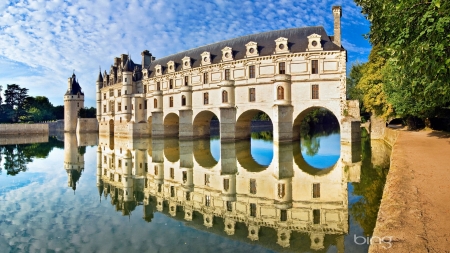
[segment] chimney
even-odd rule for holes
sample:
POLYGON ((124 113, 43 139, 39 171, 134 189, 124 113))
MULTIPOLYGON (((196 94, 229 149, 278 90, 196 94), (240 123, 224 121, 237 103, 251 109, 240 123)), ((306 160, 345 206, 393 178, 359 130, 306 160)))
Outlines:
POLYGON ((144 50, 141 54, 142 58, 142 67, 143 69, 149 66, 152 61, 152 55, 148 50, 144 50))
POLYGON ((72 79, 70 76, 68 79, 68 90, 71 90, 72 88, 72 84, 71 86, 72 80, 72 79))
POLYGON ((120 56, 121 60, 121 63, 122 65, 125 64, 128 58, 128 55, 126 54, 121 54, 121 58, 120 56))
POLYGON ((340 47, 341 47, 341 22, 342 10, 341 6, 333 6, 332 8, 334 20, 334 40, 333 42, 340 47))
POLYGON ((119 57, 115 57, 114 60, 114 66, 118 67, 120 64, 120 58, 119 57))

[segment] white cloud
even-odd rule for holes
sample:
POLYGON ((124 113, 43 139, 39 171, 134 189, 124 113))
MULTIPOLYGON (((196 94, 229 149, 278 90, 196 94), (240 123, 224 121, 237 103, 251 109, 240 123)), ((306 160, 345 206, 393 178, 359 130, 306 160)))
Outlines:
MULTIPOLYGON (((312 3, 307 1, 263 1, 251 2, 215 0, 208 3, 200 0, 186 1, 145 0, 139 1, 100 0, 96 1, 82 0, 66 2, 61 0, 46 1, 42 0, 18 0, 14 3, 0 3, 0 57, 8 59, 0 62, 0 68, 11 68, 7 65, 18 63, 20 67, 14 75, 0 75, 0 84, 15 83, 30 89, 30 95, 47 95, 54 104, 62 104, 62 97, 65 92, 67 79, 75 70, 87 99, 94 101, 95 93, 95 82, 99 65, 104 69, 109 69, 114 57, 129 52, 133 59, 140 60, 140 52, 147 49, 158 58, 184 50, 219 41, 257 32, 309 25, 323 25, 329 34, 333 33, 333 21, 330 7, 336 3, 328 0, 312 3), (39 70, 30 72, 30 67, 39 70)), ((346 0, 337 3, 343 5, 343 27, 349 28, 354 25, 367 24, 352 0, 346 0)), ((350 52, 359 46, 347 47, 350 52)), ((87 106, 94 106, 94 102, 87 106)))

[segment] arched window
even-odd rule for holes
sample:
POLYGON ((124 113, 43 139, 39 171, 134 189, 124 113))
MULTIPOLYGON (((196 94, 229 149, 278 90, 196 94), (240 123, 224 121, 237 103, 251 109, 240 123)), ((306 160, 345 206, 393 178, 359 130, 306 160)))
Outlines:
POLYGON ((157 105, 158 103, 156 97, 154 100, 154 108, 155 108, 159 107, 157 105))
POLYGON ((222 103, 228 103, 228 92, 224 90, 222 93, 222 103))
POLYGON ((171 97, 173 96, 169 97, 169 107, 173 107, 173 97, 171 97))
POLYGON ((284 88, 282 86, 278 86, 277 91, 277 99, 280 100, 284 99, 284 88))
POLYGON ((183 95, 182 94, 181 101, 182 106, 186 106, 186 97, 183 95))

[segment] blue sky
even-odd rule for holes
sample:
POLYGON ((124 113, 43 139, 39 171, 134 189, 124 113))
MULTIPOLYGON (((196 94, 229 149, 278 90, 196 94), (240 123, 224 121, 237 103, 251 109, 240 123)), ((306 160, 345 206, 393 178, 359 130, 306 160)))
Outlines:
POLYGON ((15 83, 29 89, 29 96, 46 95, 55 106, 63 104, 63 95, 67 88, 67 79, 75 71, 86 97, 85 106, 95 106, 95 83, 99 67, 109 70, 114 58, 128 52, 135 61, 140 62, 140 52, 147 49, 157 58, 211 43, 259 32, 297 27, 322 25, 329 35, 333 35, 333 21, 331 9, 332 5, 341 5, 343 9, 342 24, 342 44, 348 51, 348 70, 354 61, 366 62, 371 45, 361 36, 369 31, 369 24, 352 0, 332 1, 281 0, 277 1, 234 1, 216 0, 212 1, 152 0, 102 0, 98 1, 84 0, 74 1, 52 0, 22 0, 4 1, 0 2, 0 85, 5 89, 7 84, 15 83))

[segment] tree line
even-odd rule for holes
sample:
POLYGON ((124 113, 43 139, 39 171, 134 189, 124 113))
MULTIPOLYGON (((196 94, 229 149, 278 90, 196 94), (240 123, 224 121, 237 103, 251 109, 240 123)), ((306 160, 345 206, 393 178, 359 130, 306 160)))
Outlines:
MULTIPOLYGON (((0 86, 0 123, 29 123, 55 120, 60 119, 64 119, 64 105, 53 106, 53 105, 46 96, 35 96, 37 97, 28 96, 28 88, 23 88, 16 84, 8 84, 4 92, 4 101, 1 95, 2 90, 2 86, 0 86)), ((79 112, 79 116, 85 118, 95 118, 96 110, 93 106, 89 108, 82 108, 79 112)))
POLYGON ((371 23, 370 32, 366 35, 373 47, 367 63, 357 63, 352 66, 348 79, 348 98, 360 100, 361 110, 387 119, 398 118, 403 118, 405 123, 411 128, 419 127, 417 122, 422 122, 432 127, 433 125, 450 131, 450 15, 450 1, 434 0, 427 1, 417 0, 394 1, 388 0, 355 0, 356 4, 362 7, 362 12, 371 23))

